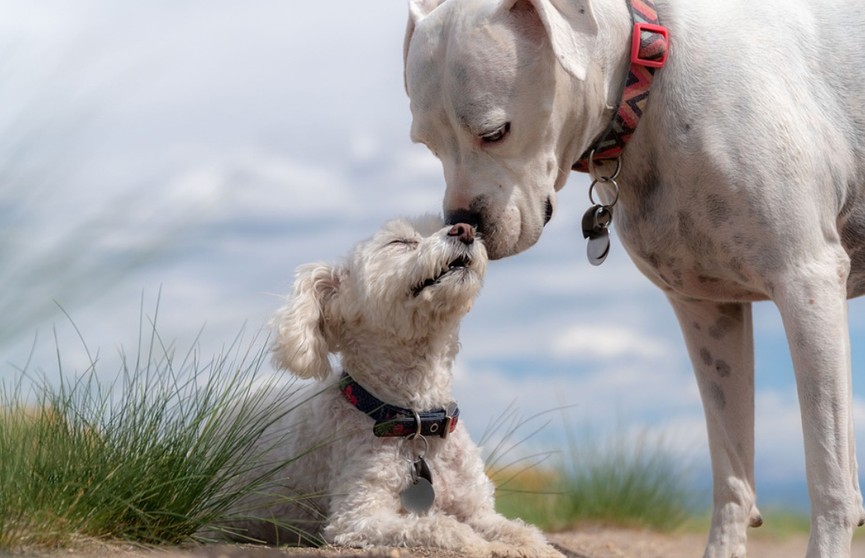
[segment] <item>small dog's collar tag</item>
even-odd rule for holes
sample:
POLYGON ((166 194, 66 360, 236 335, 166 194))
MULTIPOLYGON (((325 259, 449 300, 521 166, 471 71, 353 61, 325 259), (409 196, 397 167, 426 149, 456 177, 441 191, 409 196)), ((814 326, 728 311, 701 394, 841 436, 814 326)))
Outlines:
POLYGON ((409 463, 410 476, 411 481, 408 487, 400 493, 400 498, 403 508, 408 512, 420 515, 426 513, 432 508, 435 498, 435 492, 432 485, 432 475, 427 463, 422 456, 418 456, 415 461, 409 463))

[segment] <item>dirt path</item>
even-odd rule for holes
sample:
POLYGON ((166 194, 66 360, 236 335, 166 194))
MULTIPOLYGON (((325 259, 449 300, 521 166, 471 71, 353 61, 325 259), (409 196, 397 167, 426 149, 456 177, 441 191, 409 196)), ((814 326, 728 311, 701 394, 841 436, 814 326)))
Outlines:
MULTIPOLYGON (((547 537, 571 558, 700 558, 703 554, 707 535, 692 533, 671 535, 625 529, 595 528, 551 535, 547 537)), ((807 535, 794 535, 789 537, 779 538, 751 533, 748 545, 748 557, 753 558, 804 558, 807 546, 807 535)), ((865 558, 865 541, 860 537, 854 540, 851 558, 865 558)))
MULTIPOLYGON (((205 546, 187 549, 166 549, 148 550, 91 545, 84 549, 43 554, 27 554, 28 557, 53 558, 281 558, 463 558, 459 553, 428 549, 378 549, 370 551, 330 548, 317 549, 275 548, 256 546, 223 545, 205 546)), ((617 528, 585 528, 564 533, 549 534, 548 539, 569 558, 701 558, 705 542, 705 534, 665 534, 617 528)), ((797 535, 779 539, 754 535, 749 542, 748 556, 752 558, 801 558, 805 556, 807 536, 797 535)), ((856 537, 851 558, 865 558, 865 537, 856 537)))

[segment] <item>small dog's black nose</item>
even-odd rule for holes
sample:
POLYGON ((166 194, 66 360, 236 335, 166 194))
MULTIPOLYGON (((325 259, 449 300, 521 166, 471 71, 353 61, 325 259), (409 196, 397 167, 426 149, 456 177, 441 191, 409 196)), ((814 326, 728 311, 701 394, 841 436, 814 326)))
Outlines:
POLYGON ((457 237, 464 244, 468 245, 473 243, 475 235, 475 228, 465 223, 457 223, 447 232, 448 236, 453 237, 457 237))

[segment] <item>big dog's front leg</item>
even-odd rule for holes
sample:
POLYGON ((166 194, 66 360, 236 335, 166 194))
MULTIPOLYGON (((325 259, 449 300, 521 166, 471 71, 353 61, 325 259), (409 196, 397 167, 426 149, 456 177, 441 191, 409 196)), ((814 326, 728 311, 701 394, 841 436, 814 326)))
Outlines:
POLYGON ((721 304, 669 296, 679 320, 693 365, 705 412, 713 476, 713 516, 705 558, 743 558, 746 554, 747 526, 758 526, 763 522, 755 505, 754 468, 754 377, 753 330, 750 304, 721 304))
POLYGON ((850 545, 853 528, 863 522, 862 498, 859 490, 852 417, 852 388, 849 334, 848 330, 846 288, 849 260, 839 248, 837 253, 828 252, 822 261, 816 258, 791 268, 783 277, 779 277, 774 298, 781 314, 793 358, 802 417, 806 465, 811 506, 811 532, 807 558, 847 558, 850 554, 850 545))

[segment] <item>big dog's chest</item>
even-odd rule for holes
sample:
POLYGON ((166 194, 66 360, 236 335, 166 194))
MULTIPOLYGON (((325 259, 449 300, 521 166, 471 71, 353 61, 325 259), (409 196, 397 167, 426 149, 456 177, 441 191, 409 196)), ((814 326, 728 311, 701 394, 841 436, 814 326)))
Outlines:
POLYGON ((682 296, 721 301, 758 301, 772 298, 775 284, 831 247, 833 235, 850 257, 850 276, 847 283, 849 297, 865 294, 865 196, 860 185, 848 192, 848 201, 839 213, 818 209, 830 205, 825 196, 781 202, 765 191, 747 189, 718 177, 705 181, 688 176, 682 180, 625 181, 622 185, 622 196, 615 209, 615 225, 619 238, 638 268, 662 290, 682 296))
MULTIPOLYGON (((640 271, 665 292, 696 298, 724 301, 751 301, 764 300, 770 297, 765 281, 747 254, 756 242, 755 237, 741 231, 731 235, 723 234, 719 229, 686 208, 668 210, 648 215, 630 211, 623 207, 616 207, 616 230, 625 248, 640 271)), ((724 204, 719 200, 717 211, 727 211, 724 204)))

